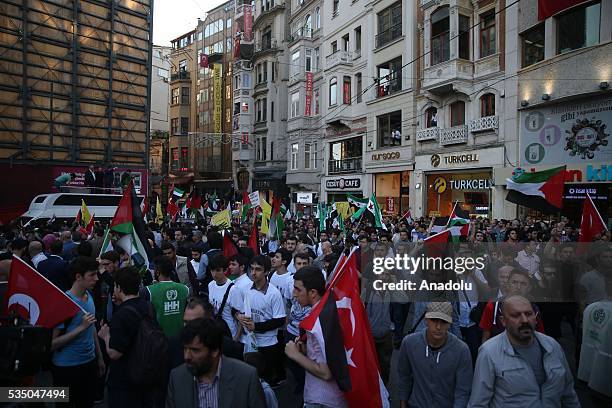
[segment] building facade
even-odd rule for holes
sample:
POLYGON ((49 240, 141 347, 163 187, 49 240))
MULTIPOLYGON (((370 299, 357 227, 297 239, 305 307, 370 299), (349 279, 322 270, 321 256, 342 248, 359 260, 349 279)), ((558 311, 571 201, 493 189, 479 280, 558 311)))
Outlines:
POLYGON ((150 125, 151 133, 160 132, 169 133, 170 128, 169 111, 170 89, 170 63, 169 59, 171 50, 171 47, 153 45, 152 70, 151 93, 150 120, 150 125))

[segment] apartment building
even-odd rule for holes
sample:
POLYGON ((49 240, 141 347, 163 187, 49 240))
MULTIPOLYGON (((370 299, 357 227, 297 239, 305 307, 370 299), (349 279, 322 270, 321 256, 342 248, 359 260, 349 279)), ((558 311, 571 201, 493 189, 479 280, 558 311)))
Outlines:
POLYGON ((457 201, 471 214, 488 217, 505 217, 512 207, 506 202, 504 188, 493 183, 494 170, 515 164, 516 140, 516 76, 517 68, 516 27, 519 13, 517 3, 509 4, 505 1, 479 1, 451 0, 443 1, 421 0, 418 4, 417 16, 419 35, 418 91, 416 95, 416 116, 413 123, 416 127, 415 168, 411 188, 413 215, 448 216, 457 201))
MULTIPOLYGON (((567 165, 565 190, 562 214, 575 220, 580 219, 584 198, 589 194, 606 222, 612 223, 612 206, 608 205, 612 197, 612 143, 609 129, 612 122, 612 92, 610 86, 612 75, 612 32, 610 28, 612 21, 612 0, 563 2, 543 1, 539 13, 537 0, 523 0, 518 5, 518 21, 511 38, 517 43, 515 59, 518 70, 516 78, 517 97, 511 102, 516 113, 518 131, 516 149, 508 153, 510 160, 526 171, 537 171, 561 165, 567 165)), ((495 185, 504 188, 507 178, 512 177, 511 168, 506 167, 495 170, 495 185)), ((529 213, 523 208, 520 216, 529 213)), ((513 215, 517 212, 512 209, 509 214, 513 215)))
POLYGON ((189 133, 195 129, 196 119, 196 106, 191 102, 196 92, 198 65, 195 40, 197 31, 195 29, 171 41, 172 49, 169 57, 170 67, 170 98, 169 117, 170 121, 169 150, 170 155, 169 162, 169 183, 186 188, 192 184, 195 176, 193 150, 190 146, 189 139, 189 133))

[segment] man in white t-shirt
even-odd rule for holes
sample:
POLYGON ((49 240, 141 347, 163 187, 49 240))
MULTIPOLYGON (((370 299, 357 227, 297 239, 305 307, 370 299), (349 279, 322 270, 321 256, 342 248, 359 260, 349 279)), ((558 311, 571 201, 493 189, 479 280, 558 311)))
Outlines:
POLYGON ((209 302, 213 305, 216 316, 220 316, 227 325, 230 330, 232 338, 236 339, 238 332, 238 323, 232 310, 237 311, 242 304, 239 292, 235 287, 235 283, 229 280, 224 273, 228 265, 227 259, 221 254, 215 254, 209 261, 209 266, 213 280, 208 285, 208 290, 209 302))
POLYGON ((286 310, 288 313, 292 297, 292 291, 293 285, 292 274, 289 273, 287 268, 293 257, 291 252, 284 248, 279 248, 271 258, 271 262, 273 273, 270 278, 270 284, 274 285, 280 292, 283 298, 286 310))
MULTIPOLYGON (((256 349, 263 357, 264 365, 262 378, 272 386, 278 385, 285 377, 282 346, 278 343, 278 329, 284 325, 286 316, 283 299, 280 292, 275 286, 268 283, 267 277, 271 267, 270 257, 260 255, 253 258, 251 262, 251 271, 254 285, 245 293, 242 313, 238 314, 237 317, 244 329, 252 333, 256 349)), ((250 347, 245 347, 245 361, 249 362, 250 347)))
MULTIPOLYGON (((243 307, 244 305, 244 298, 247 291, 251 288, 253 283, 246 272, 248 264, 248 258, 241 254, 237 254, 228 258, 228 268, 231 280, 232 278, 235 285, 235 289, 237 293, 236 302, 236 309, 240 311, 244 311, 243 307)), ((247 340, 246 334, 241 324, 238 324, 238 331, 235 340, 240 342, 245 345, 247 340)))

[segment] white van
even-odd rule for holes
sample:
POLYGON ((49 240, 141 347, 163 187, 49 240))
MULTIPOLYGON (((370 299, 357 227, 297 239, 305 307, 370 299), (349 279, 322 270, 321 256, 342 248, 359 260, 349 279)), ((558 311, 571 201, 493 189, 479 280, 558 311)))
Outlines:
MULTIPOLYGON (((122 196, 117 194, 90 194, 68 193, 51 193, 36 196, 32 201, 28 210, 21 217, 22 223, 25 224, 31 221, 41 222, 45 222, 53 218, 57 220, 74 220, 80 209, 82 200, 84 200, 91 215, 95 215, 95 220, 110 220, 114 215, 122 196)), ((138 196, 138 205, 140 205, 144 197, 138 196)))

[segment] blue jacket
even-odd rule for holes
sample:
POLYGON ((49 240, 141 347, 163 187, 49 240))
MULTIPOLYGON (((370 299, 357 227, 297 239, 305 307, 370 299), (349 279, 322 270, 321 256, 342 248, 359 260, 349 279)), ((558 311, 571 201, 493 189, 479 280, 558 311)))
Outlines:
POLYGON ((574 380, 561 346, 553 338, 534 331, 536 337, 544 351, 543 362, 546 378, 544 384, 540 387, 528 362, 515 352, 508 338, 506 330, 504 332, 488 340, 480 347, 476 364, 471 396, 468 407, 473 408, 517 407, 526 408, 581 407, 574 388, 574 380))
POLYGON ((64 292, 70 289, 71 285, 71 281, 68 269, 68 262, 57 255, 50 255, 47 259, 39 262, 37 270, 45 277, 64 292))

